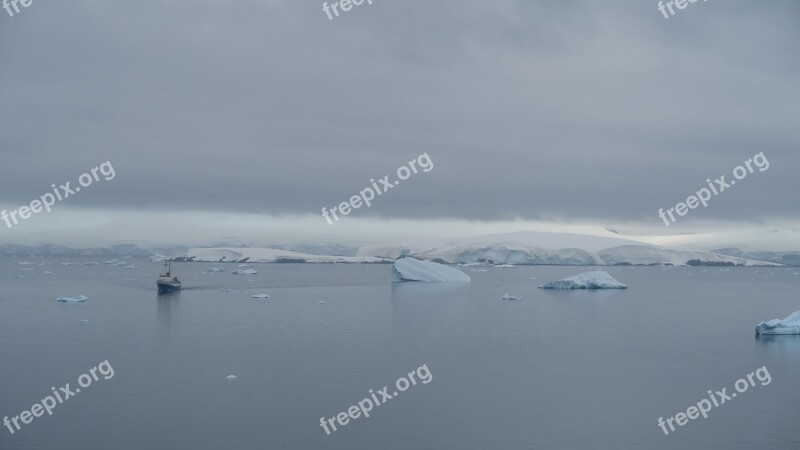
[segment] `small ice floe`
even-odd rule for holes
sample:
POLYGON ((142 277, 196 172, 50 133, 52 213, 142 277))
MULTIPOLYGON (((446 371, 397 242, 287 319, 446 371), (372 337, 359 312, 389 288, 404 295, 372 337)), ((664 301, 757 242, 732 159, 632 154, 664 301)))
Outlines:
POLYGON ((513 268, 514 266, 510 264, 498 264, 500 265, 495 265, 492 267, 499 268, 513 268))
POLYGON ((21 268, 18 270, 23 271, 31 271, 34 269, 30 268, 21 268))
POLYGON ((87 266, 91 265, 92 266, 99 265, 99 263, 97 262, 85 262, 87 263, 83 263, 82 265, 86 265, 87 266))
POLYGON ((49 271, 44 271, 44 274, 52 274, 55 272, 49 271))
POLYGON ((245 268, 254 267, 250 264, 240 264, 236 267, 245 268))
POLYGON ((238 377, 235 375, 229 375, 225 378, 229 381, 233 381, 237 379, 238 377))
POLYGON ((428 261, 423 261, 409 257, 405 257, 397 260, 393 265, 392 274, 392 280, 396 282, 412 281, 427 282, 470 282, 471 280, 469 276, 460 270, 446 265, 428 261))
POLYGON ((234 270, 231 274, 238 275, 253 275, 259 273, 255 270, 251 269, 247 269, 243 270, 234 270))
POLYGON ((534 276, 530 277, 527 279, 534 280, 536 279, 536 277, 532 277, 534 276))
POLYGON ((510 295, 507 293, 503 295, 502 300, 507 301, 517 301, 522 299, 522 297, 520 296, 516 296, 510 295))
POLYGON ((627 286, 617 281, 607 273, 603 271, 592 271, 544 284, 539 288, 550 289, 625 289, 627 286))
POLYGON ((82 319, 81 322, 83 323, 87 323, 91 321, 88 319, 82 319))
POLYGON ((263 294, 254 294, 250 296, 250 298, 261 299, 269 299, 270 297, 270 295, 269 294, 265 294, 261 293, 263 294))
POLYGON ((38 263, 34 262, 24 261, 20 261, 19 260, 18 265, 34 265, 38 263))
POLYGON ((105 261, 105 264, 112 265, 112 264, 116 264, 118 261, 117 259, 113 259, 111 260, 105 261))
POLYGON ((77 297, 59 297, 58 296, 57 301, 61 302, 72 303, 84 302, 89 298, 85 295, 81 295, 77 297))
POLYGON ((489 270, 485 269, 469 269, 473 272, 486 272, 489 270))
POLYGON ((24 278, 24 275, 17 275, 14 277, 20 279, 24 278))
POLYGON ((791 314, 782 320, 778 319, 774 319, 766 322, 759 323, 755 328, 757 335, 775 335, 800 334, 800 311, 796 311, 791 314))
POLYGON ((222 273, 226 270, 220 267, 210 267, 204 272, 209 273, 222 273))
POLYGON ((317 304, 321 305, 325 305, 326 303, 324 300, 320 300, 317 304))

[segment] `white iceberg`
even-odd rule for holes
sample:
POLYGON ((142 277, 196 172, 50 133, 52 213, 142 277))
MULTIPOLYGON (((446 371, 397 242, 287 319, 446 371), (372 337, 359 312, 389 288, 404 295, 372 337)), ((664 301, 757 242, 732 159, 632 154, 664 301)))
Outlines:
POLYGON ((235 275, 240 275, 242 274, 247 275, 251 275, 259 273, 255 270, 251 269, 246 269, 244 270, 235 270, 231 273, 235 275))
POLYGON ((271 295, 267 294, 254 294, 250 296, 250 298, 261 299, 269 299, 271 295))
POLYGON ((513 296, 506 293, 502 298, 502 300, 507 301, 517 301, 522 299, 522 297, 520 296, 513 296))
POLYGON ((539 287, 546 289, 625 289, 627 286, 617 281, 606 272, 602 271, 592 271, 555 281, 547 283, 539 287))
POLYGON ((800 311, 796 311, 791 314, 782 320, 778 319, 774 319, 766 322, 762 322, 757 325, 755 329, 757 335, 777 335, 800 334, 800 311))
POLYGON ((87 296, 83 295, 80 296, 76 297, 59 297, 58 296, 57 301, 62 302, 72 303, 79 302, 85 302, 88 298, 87 296))
POLYGON ((511 264, 498 264, 493 266, 493 267, 498 268, 512 268, 515 266, 511 264))
POLYGON ((457 269, 441 264, 427 261, 423 261, 408 257, 397 260, 394 264, 392 271, 393 281, 411 281, 434 282, 470 282, 471 278, 463 272, 457 269))
POLYGON ((237 379, 238 377, 235 375, 229 375, 225 378, 229 381, 233 381, 237 379))

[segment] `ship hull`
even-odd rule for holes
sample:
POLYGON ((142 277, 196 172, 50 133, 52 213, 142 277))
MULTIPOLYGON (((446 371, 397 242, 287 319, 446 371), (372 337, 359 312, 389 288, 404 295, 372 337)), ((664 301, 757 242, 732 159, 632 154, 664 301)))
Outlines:
POLYGON ((166 293, 173 292, 177 291, 181 289, 181 284, 170 280, 157 280, 158 293, 166 293))

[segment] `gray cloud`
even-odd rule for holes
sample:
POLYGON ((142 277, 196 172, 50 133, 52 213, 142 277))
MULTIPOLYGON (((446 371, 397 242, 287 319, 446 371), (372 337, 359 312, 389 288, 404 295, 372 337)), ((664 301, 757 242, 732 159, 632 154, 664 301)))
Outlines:
POLYGON ((623 220, 655 222, 658 207, 668 208, 761 150, 772 164, 768 172, 755 174, 689 216, 705 219, 793 218, 798 154, 796 104, 800 104, 798 30, 800 5, 792 1, 715 1, 694 3, 666 21, 656 9, 656 1, 373 1, 329 22, 318 1, 170 2, 36 1, 16 17, 0 16, 0 118, 4 131, 0 137, 0 190, 3 203, 24 204, 44 193, 51 184, 69 180, 104 161, 112 160, 118 177, 71 199, 78 207, 226 211, 277 214, 315 214, 338 203, 426 150, 436 165, 433 171, 415 176, 358 214, 363 217, 412 218, 623 220))

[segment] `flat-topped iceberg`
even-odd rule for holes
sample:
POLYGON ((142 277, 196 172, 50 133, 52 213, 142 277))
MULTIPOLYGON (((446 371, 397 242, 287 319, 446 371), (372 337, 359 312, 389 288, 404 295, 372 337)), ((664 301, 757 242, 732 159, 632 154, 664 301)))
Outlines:
POLYGON ((762 322, 757 325, 755 329, 757 335, 777 335, 800 334, 800 311, 796 311, 791 314, 782 320, 778 319, 774 319, 766 322, 762 322))
POLYGON ((427 261, 423 261, 408 257, 399 259, 394 263, 392 273, 393 281, 411 281, 434 282, 470 282, 471 278, 466 274, 458 269, 441 264, 427 261))
POLYGON ((243 270, 234 270, 231 274, 238 275, 253 275, 259 273, 255 270, 251 269, 247 269, 243 270))
POLYGON ((84 302, 89 298, 85 295, 81 295, 77 297, 59 297, 58 296, 57 301, 61 302, 70 303, 79 303, 84 302))
POLYGON ((592 271, 555 281, 547 283, 539 287, 546 289, 624 289, 628 286, 617 281, 607 273, 603 271, 592 271))

